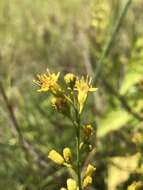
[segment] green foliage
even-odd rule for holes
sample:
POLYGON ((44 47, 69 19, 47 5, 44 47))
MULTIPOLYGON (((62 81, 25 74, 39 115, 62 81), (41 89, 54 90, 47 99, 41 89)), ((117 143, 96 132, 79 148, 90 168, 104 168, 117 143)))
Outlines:
MULTIPOLYGON (((99 87, 95 97, 91 97, 86 103, 85 114, 82 119, 87 123, 92 120, 96 131, 92 140, 96 150, 90 157, 91 161, 96 162, 97 168, 94 178, 94 189, 99 190, 105 190, 109 188, 108 174, 110 166, 115 165, 112 161, 117 157, 122 160, 132 157, 138 152, 142 155, 143 149, 142 137, 143 131, 143 39, 143 30, 142 19, 143 5, 142 0, 132 0, 121 20, 121 14, 127 1, 123 0, 60 0, 34 0, 36 1, 28 0, 21 1, 15 0, 0 0, 0 107, 0 189, 9 190, 47 190, 58 189, 65 185, 67 177, 74 175, 53 165, 48 159, 48 152, 53 147, 61 151, 67 144, 74 149, 73 139, 74 133, 70 122, 61 115, 55 115, 53 110, 50 106, 50 97, 46 94, 42 95, 36 94, 36 89, 33 85, 32 81, 36 73, 44 72, 48 68, 54 72, 61 71, 63 75, 67 72, 72 72, 78 75, 86 75, 87 73, 95 78, 98 68, 100 71, 94 86, 99 87), (16 125, 11 114, 11 107, 16 121, 16 125), (5 99, 3 89, 8 99, 5 99)), ((136 181, 143 181, 143 171, 142 173, 143 160, 141 155, 136 168, 133 172, 129 169, 127 177, 120 181, 114 188, 110 186, 110 190, 126 190, 129 185, 136 181)), ((122 169, 118 171, 121 176, 121 170, 126 170, 126 166, 122 166, 122 169)), ((117 169, 123 164, 116 164, 117 169)))

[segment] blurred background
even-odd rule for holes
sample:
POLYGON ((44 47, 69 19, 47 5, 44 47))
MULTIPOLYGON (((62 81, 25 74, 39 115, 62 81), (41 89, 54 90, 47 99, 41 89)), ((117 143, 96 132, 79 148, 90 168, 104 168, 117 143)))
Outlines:
POLYGON ((32 81, 36 74, 45 72, 47 68, 54 72, 60 71, 62 75, 68 72, 72 72, 80 76, 88 74, 93 77, 94 86, 98 87, 98 91, 95 96, 89 98, 83 119, 85 123, 92 123, 96 131, 91 143, 96 149, 95 153, 90 154, 90 160, 96 164, 97 169, 95 174, 93 187, 87 189, 92 190, 126 190, 128 185, 134 181, 143 180, 143 161, 142 157, 143 151, 143 0, 137 0, 47 0, 0 0, 0 189, 7 190, 59 190, 61 186, 65 186, 67 177, 71 175, 66 170, 50 162, 47 157, 49 150, 53 148, 60 151, 66 146, 74 147, 74 132, 71 123, 61 115, 54 112, 50 105, 50 97, 44 93, 37 93, 32 81))

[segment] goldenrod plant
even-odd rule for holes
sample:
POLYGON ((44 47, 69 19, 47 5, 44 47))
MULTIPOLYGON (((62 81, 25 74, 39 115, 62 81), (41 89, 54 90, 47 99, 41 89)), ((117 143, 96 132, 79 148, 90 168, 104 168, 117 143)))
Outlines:
MULTIPOLYGON (((73 169, 76 174, 77 178, 73 179, 71 178, 67 179, 67 187, 62 187, 61 190, 83 190, 88 186, 92 184, 93 179, 92 178, 96 168, 93 164, 89 163, 82 172, 82 166, 81 153, 83 150, 85 145, 89 145, 90 139, 94 132, 94 128, 89 124, 84 125, 81 120, 81 116, 83 113, 85 105, 89 92, 94 92, 98 89, 91 86, 92 79, 88 75, 85 79, 83 76, 80 78, 71 73, 66 74, 64 77, 64 82, 65 86, 62 86, 59 82, 60 73, 51 73, 48 69, 47 73, 43 74, 37 75, 37 77, 34 81, 40 88, 37 92, 48 92, 52 94, 51 103, 55 111, 62 113, 64 115, 70 119, 73 125, 73 129, 75 130, 76 134, 75 138, 76 140, 76 161, 74 162, 72 151, 69 147, 65 147, 62 154, 55 150, 51 150, 48 155, 48 158, 55 162, 57 164, 73 169)), ((90 151, 91 147, 89 150, 90 151)))

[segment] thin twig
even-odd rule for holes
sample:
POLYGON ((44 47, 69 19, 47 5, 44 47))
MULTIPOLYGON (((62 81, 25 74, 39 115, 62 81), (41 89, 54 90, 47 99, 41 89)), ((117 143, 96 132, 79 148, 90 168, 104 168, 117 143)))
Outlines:
POLYGON ((93 157, 96 153, 96 148, 93 148, 92 150, 88 155, 83 165, 83 171, 84 169, 93 157))
POLYGON ((119 17, 116 22, 116 23, 113 27, 111 34, 107 40, 107 42, 106 42, 100 57, 97 63, 96 72, 95 78, 94 79, 94 83, 96 83, 96 82, 99 77, 100 74, 101 76, 102 67, 104 63, 105 58, 107 57, 110 51, 114 40, 121 26, 122 22, 124 18, 127 13, 129 7, 132 1, 133 0, 127 0, 127 3, 126 1, 125 5, 122 10, 119 17))
POLYGON ((112 95, 116 97, 126 111, 130 114, 135 118, 140 121, 143 121, 143 116, 142 116, 138 113, 133 110, 129 105, 126 100, 125 97, 119 94, 118 93, 110 84, 105 81, 107 80, 102 79, 102 82, 106 88, 108 92, 112 94, 112 95))
MULTIPOLYGON (((133 0, 128 0, 125 5, 114 27, 113 28, 112 35, 107 39, 107 43, 105 45, 103 49, 103 51, 97 65, 96 71, 96 75, 94 80, 94 84, 95 83, 99 75, 100 74, 101 74, 101 69, 104 62, 104 60, 108 55, 111 49, 111 47, 115 38, 115 37, 121 26, 123 20, 125 16, 132 1, 133 0)), ((134 111, 132 109, 128 104, 126 100, 123 96, 119 95, 116 91, 107 81, 103 79, 104 86, 119 100, 125 110, 138 120, 143 121, 143 117, 134 111)), ((101 78, 103 78, 102 75, 101 76, 101 78)))

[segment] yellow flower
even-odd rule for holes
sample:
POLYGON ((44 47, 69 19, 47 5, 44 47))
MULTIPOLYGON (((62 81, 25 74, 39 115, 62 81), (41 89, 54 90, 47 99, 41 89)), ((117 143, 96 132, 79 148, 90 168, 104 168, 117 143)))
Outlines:
POLYGON ((56 163, 62 165, 60 164, 64 164, 64 159, 59 153, 54 150, 51 150, 49 153, 48 158, 55 162, 56 163))
POLYGON ((90 176, 86 176, 83 181, 83 187, 87 187, 88 185, 92 184, 92 177, 90 176))
POLYGON ((96 168, 92 165, 90 163, 87 167, 86 172, 85 170, 85 175, 88 176, 93 176, 91 175, 95 172, 96 168))
POLYGON ((78 97, 79 109, 79 113, 81 113, 85 102, 88 94, 88 92, 93 92, 97 90, 97 88, 93 88, 91 85, 91 83, 92 79, 87 76, 85 80, 83 76, 81 79, 76 80, 75 89, 77 92, 78 90, 78 97))
POLYGON ((87 125, 85 125, 83 129, 83 131, 85 138, 89 139, 88 138, 92 135, 93 135, 93 127, 89 124, 87 125))
POLYGON ((64 147, 63 154, 64 158, 66 162, 70 162, 72 157, 72 154, 70 148, 66 147, 65 149, 64 147))
POLYGON ((32 81, 37 84, 40 88, 38 91, 38 92, 42 92, 49 91, 49 90, 55 95, 59 94, 60 92, 61 94, 61 89, 57 82, 60 74, 59 71, 56 75, 55 73, 50 73, 48 70, 46 74, 39 74, 37 75, 37 79, 32 81))
POLYGON ((68 86, 69 86, 72 90, 76 82, 76 76, 74 74, 70 73, 69 73, 65 75, 64 78, 65 81, 68 86))
POLYGON ((67 190, 67 189, 63 187, 59 190, 67 190))
POLYGON ((67 180, 67 189, 70 190, 77 190, 77 185, 76 181, 70 178, 67 180))
POLYGON ((142 190, 143 188, 143 182, 139 181, 137 182, 133 182, 129 187, 128 185, 128 190, 142 190))

